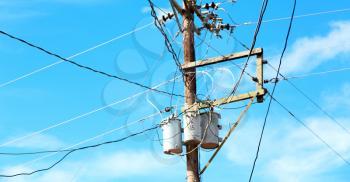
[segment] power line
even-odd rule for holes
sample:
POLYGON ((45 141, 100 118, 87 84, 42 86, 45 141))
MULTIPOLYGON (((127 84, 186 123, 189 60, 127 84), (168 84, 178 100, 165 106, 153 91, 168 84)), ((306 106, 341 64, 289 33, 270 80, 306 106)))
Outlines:
MULTIPOLYGON (((184 77, 184 72, 182 69, 181 64, 179 60, 178 56, 175 51, 165 31, 162 26, 162 22, 158 19, 155 9, 154 10, 155 4, 150 0, 148 0, 151 10, 151 15, 154 19, 154 24, 160 32, 164 38, 165 44, 168 51, 172 56, 172 57, 182 74, 184 77)), ((158 9, 160 9, 159 7, 158 9)))
MULTIPOLYGON (((245 63, 243 64, 242 65, 243 67, 242 67, 238 64, 234 62, 230 61, 231 64, 232 62, 233 66, 234 66, 241 70, 251 78, 253 78, 253 76, 248 72, 243 68, 245 67, 244 66, 248 66, 249 65, 245 63)), ((209 43, 200 37, 198 36, 197 37, 199 40, 203 40, 204 45, 205 44, 214 51, 219 54, 219 55, 224 57, 224 53, 223 55, 219 50, 214 47, 209 43)))
MULTIPOLYGON (((294 16, 294 19, 307 17, 314 16, 322 15, 327 14, 337 13, 341 12, 345 12, 350 11, 350 8, 345 8, 347 9, 343 9, 333 10, 325 11, 313 13, 304 14, 302 15, 298 15, 294 16)), ((265 23, 277 21, 286 20, 290 19, 290 17, 283 17, 281 18, 276 18, 263 21, 263 23, 265 23)), ((248 25, 257 24, 257 22, 247 22, 243 23, 235 25, 236 26, 241 26, 248 25)))
MULTIPOLYGON (((231 107, 218 107, 219 109, 226 110, 235 110, 244 108, 248 105, 241 105, 243 106, 231 107)), ((252 105, 259 103, 257 102, 253 102, 252 105)))
MULTIPOLYGON (((332 120, 341 128, 350 135, 350 131, 343 125, 338 121, 329 113, 324 109, 315 101, 309 96, 299 88, 292 82, 289 80, 292 79, 304 78, 306 77, 318 75, 322 75, 332 73, 345 71, 349 71, 350 69, 350 68, 346 67, 348 68, 343 68, 325 71, 310 73, 305 74, 301 75, 291 76, 288 77, 279 72, 278 75, 282 77, 280 78, 276 77, 268 80, 263 81, 268 83, 270 82, 275 83, 281 81, 281 80, 286 81, 295 89, 301 94, 310 102, 317 108, 322 112, 329 118, 332 120)), ((268 62, 268 64, 271 68, 277 72, 278 70, 274 67, 268 62)), ((246 47, 246 45, 237 39, 236 40, 244 47, 246 47)))
MULTIPOLYGON (((151 23, 149 23, 140 27, 136 28, 133 30, 117 36, 109 40, 96 45, 85 50, 75 54, 65 59, 72 59, 79 56, 92 51, 98 48, 113 42, 137 32, 142 30, 154 24, 153 23, 152 21, 151 23)), ((1 88, 8 85, 23 79, 42 71, 60 64, 64 62, 64 61, 61 60, 45 66, 41 68, 35 70, 29 73, 23 75, 16 78, 0 84, 0 88, 1 88)))
MULTIPOLYGON (((115 132, 127 127, 128 127, 139 122, 141 122, 153 117, 159 114, 159 112, 157 112, 141 119, 137 120, 127 124, 128 125, 124 125, 121 127, 110 130, 98 135, 85 140, 70 146, 64 149, 64 150, 71 149, 75 147, 91 141, 97 139, 115 132)), ((51 154, 35 159, 25 163, 22 166, 28 165, 30 163, 36 162, 45 158, 55 155, 57 153, 51 153, 51 154)), ((180 77, 176 77, 177 80, 180 77)), ((170 82, 171 82, 171 80, 167 81, 170 82)), ((5 155, 5 152, 4 153, 5 155)))
MULTIPOLYGON (((150 0, 148 0, 150 8, 151 8, 151 15, 154 19, 154 24, 157 28, 164 38, 164 42, 167 49, 170 54, 171 54, 174 61, 176 65, 181 73, 183 78, 185 74, 181 66, 181 62, 180 62, 178 54, 177 55, 169 39, 167 34, 163 28, 162 23, 166 23, 165 22, 161 22, 158 18, 157 14, 154 8, 155 7, 161 10, 163 13, 167 14, 169 14, 157 6, 150 0)), ((179 23, 175 8, 174 9, 173 5, 171 0, 170 3, 174 12, 173 11, 175 18, 176 16, 177 23, 179 23)), ((171 93, 174 93, 175 83, 175 81, 174 80, 171 93)), ((170 99, 170 107, 172 104, 173 96, 171 96, 170 99)), ((174 74, 176 77, 177 71, 177 69, 174 74)), ((179 24, 179 28, 181 28, 180 26, 179 24)), ((181 31, 181 30, 182 29, 178 30, 181 31)))
POLYGON ((67 153, 57 161, 50 166, 46 168, 40 169, 30 172, 25 172, 14 174, 6 175, 8 174, 0 174, 0 177, 5 178, 9 178, 19 176, 27 176, 32 175, 36 173, 47 171, 55 167, 70 155, 75 152, 88 149, 95 148, 102 146, 120 142, 132 137, 139 135, 140 135, 149 131, 157 129, 160 126, 158 125, 155 126, 141 131, 116 140, 113 140, 97 144, 93 145, 86 146, 74 149, 68 150, 67 149, 67 153))
MULTIPOLYGON (((250 58, 253 50, 255 46, 258 34, 260 30, 261 24, 262 21, 266 11, 268 4, 268 0, 263 0, 262 3, 259 16, 258 21, 254 34, 251 47, 249 50, 249 54, 248 54, 246 62, 244 63, 244 67, 242 68, 233 62, 231 60, 230 62, 242 70, 240 74, 239 78, 232 90, 230 94, 229 94, 227 98, 228 100, 229 96, 234 95, 236 92, 238 88, 243 77, 244 73, 253 78, 253 76, 246 71, 247 66, 248 68, 250 58)), ((203 43, 205 43, 212 49, 218 53, 223 56, 219 51, 212 46, 206 42, 203 43)), ((201 39, 198 35, 197 37, 201 40, 201 39)))
MULTIPOLYGON (((263 126, 261 131, 257 149, 255 157, 251 171, 249 179, 249 182, 251 182, 254 172, 257 160, 258 160, 260 149, 267 121, 268 116, 270 111, 272 100, 273 95, 274 95, 277 84, 277 82, 276 82, 273 87, 273 88, 266 113, 264 120, 263 126)), ((280 57, 279 63, 277 71, 276 78, 278 78, 280 71, 281 66, 282 64, 282 60, 284 56, 286 49, 287 49, 289 37, 293 23, 294 15, 296 7, 297 1, 295 0, 294 1, 292 12, 288 29, 284 44, 284 47, 280 57)))
MULTIPOLYGON (((350 134, 350 131, 343 125, 338 121, 330 114, 318 104, 310 97, 303 91, 296 86, 296 85, 283 75, 282 74, 278 72, 278 76, 279 75, 285 80, 295 89, 301 94, 311 103, 318 109, 334 122, 347 133, 350 134)), ((270 63, 269 66, 275 70, 275 69, 270 63)), ((277 83, 278 81, 274 82, 277 83)), ((277 80, 279 79, 274 79, 277 80)))
MULTIPOLYGON (((13 139, 4 143, 0 144, 0 147, 3 147, 16 142, 21 141, 25 139, 29 138, 44 132, 60 126, 63 125, 67 124, 78 119, 82 118, 103 110, 110 107, 115 105, 140 96, 145 93, 149 92, 151 90, 146 90, 141 92, 140 92, 128 97, 121 100, 119 100, 107 105, 93 110, 79 115, 74 117, 58 123, 45 128, 31 133, 27 135, 13 139)), ((177 77, 170 80, 166 81, 155 86, 152 88, 159 88, 159 87, 172 82, 174 80, 173 79, 177 79, 180 77, 177 77)))
POLYGON ((242 71, 239 78, 230 95, 234 95, 242 79, 246 69, 248 66, 251 55, 256 43, 257 37, 260 30, 261 24, 263 20, 263 18, 265 14, 268 4, 268 0, 263 0, 262 3, 261 10, 260 8, 260 13, 258 21, 253 38, 253 39, 248 56, 242 71))
POLYGON ((309 127, 300 119, 294 114, 285 106, 282 104, 268 92, 268 93, 273 100, 277 103, 286 111, 297 121, 301 124, 310 132, 319 140, 324 144, 333 152, 341 159, 347 164, 350 165, 350 161, 349 161, 338 152, 332 147, 321 137, 314 131, 309 127))
MULTIPOLYGON (((134 30, 118 36, 112 39, 102 43, 96 46, 94 46, 86 50, 71 56, 66 59, 71 59, 78 56, 91 51, 102 46, 110 43, 124 37, 132 34, 133 33, 137 32, 146 28, 153 24, 153 22, 152 22, 140 27, 139 27, 134 30)), ((28 77, 32 75, 52 67, 62 63, 63 61, 59 61, 54 63, 38 69, 14 79, 8 81, 4 83, 0 84, 0 88, 8 85, 28 77)), ((293 18, 300 18, 319 15, 335 13, 344 12, 350 11, 350 7, 345 9, 334 10, 305 14, 296 16, 293 18)), ((275 21, 286 20, 290 18, 291 17, 284 17, 282 18, 277 18, 264 21, 262 22, 271 22, 275 21)), ((247 23, 238 24, 235 26, 239 26, 256 24, 256 22, 245 22, 247 23)))
MULTIPOLYGON (((160 113, 158 112, 152 114, 140 119, 129 123, 117 128, 112 129, 95 136, 89 138, 74 144, 69 146, 69 147, 64 148, 63 150, 66 150, 74 148, 81 145, 97 139, 105 136, 116 132, 133 125, 147 120, 156 116, 160 113)), ((25 166, 30 164, 36 162, 54 155, 58 153, 51 153, 42 157, 37 158, 20 165, 21 166, 25 166)))
MULTIPOLYGON (((268 83, 269 82, 276 83, 280 81, 281 80, 286 81, 295 89, 301 94, 310 102, 323 113, 329 118, 333 121, 341 128, 347 133, 350 134, 350 131, 343 125, 338 121, 329 113, 324 109, 315 101, 309 96, 299 88, 292 82, 289 80, 292 79, 303 78, 311 76, 328 74, 331 73, 346 71, 349 71, 350 69, 350 68, 339 68, 341 69, 336 69, 332 70, 317 72, 304 74, 302 75, 290 76, 288 77, 283 75, 282 73, 278 72, 278 75, 282 77, 280 78, 277 77, 264 81, 268 83)), ((268 62, 268 64, 275 72, 279 71, 268 62)), ((236 40, 244 47, 246 47, 246 45, 242 42, 237 39, 236 40)))
POLYGON ((67 152, 73 150, 72 148, 86 143, 101 137, 108 135, 117 131, 119 131, 126 128, 141 122, 143 122, 151 118, 153 118, 161 113, 165 112, 163 111, 159 111, 154 113, 137 120, 134 121, 123 125, 121 127, 115 128, 111 130, 107 131, 95 136, 84 140, 78 143, 72 145, 63 149, 53 150, 47 150, 32 152, 0 152, 0 155, 9 156, 13 156, 32 155, 41 154, 52 153, 67 152))
MULTIPOLYGON (((316 76, 321 75, 333 73, 346 71, 350 71, 350 67, 346 67, 346 68, 333 69, 333 70, 324 71, 309 73, 298 75, 290 76, 286 76, 279 78, 274 78, 267 81, 269 82, 273 82, 287 80, 303 78, 312 76, 316 76)), ((274 69, 270 63, 268 63, 270 67, 272 67, 274 69)))
POLYGON ((80 68, 91 71, 95 73, 103 75, 108 77, 117 79, 128 83, 131 84, 144 88, 160 93, 166 94, 171 96, 172 95, 181 97, 185 97, 183 95, 177 94, 172 94, 168 92, 160 90, 154 89, 150 87, 134 81, 129 80, 125 78, 120 77, 103 71, 98 70, 88 66, 85 66, 81 64, 65 58, 55 53, 53 53, 43 48, 33 44, 20 38, 14 36, 10 34, 0 30, 0 34, 6 35, 8 37, 12 39, 16 40, 25 44, 36 49, 40 50, 40 51, 69 63, 74 65, 80 68))

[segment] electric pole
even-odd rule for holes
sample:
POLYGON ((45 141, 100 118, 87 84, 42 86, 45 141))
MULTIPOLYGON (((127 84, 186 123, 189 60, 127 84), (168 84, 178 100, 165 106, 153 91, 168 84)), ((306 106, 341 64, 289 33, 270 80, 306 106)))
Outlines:
MULTIPOLYGON (((264 82, 263 77, 263 48, 258 48, 247 51, 228 54, 202 60, 196 60, 194 39, 195 33, 200 35, 201 31, 206 29, 218 38, 222 38, 221 31, 228 30, 231 34, 236 26, 224 22, 217 12, 221 10, 219 7, 222 3, 208 3, 197 5, 196 0, 183 0, 183 6, 179 5, 176 0, 169 0, 172 7, 173 12, 162 16, 163 23, 175 16, 179 28, 183 35, 184 63, 180 68, 184 75, 184 86, 185 104, 182 110, 184 114, 184 128, 181 128, 181 122, 178 118, 173 116, 163 123, 163 138, 170 138, 163 141, 168 144, 163 148, 164 153, 169 154, 175 154, 180 155, 182 152, 182 141, 186 147, 186 154, 187 182, 200 182, 200 176, 208 167, 227 139, 234 130, 242 118, 249 108, 252 102, 256 99, 258 103, 263 102, 263 96, 267 93, 263 86, 264 82), (231 94, 223 98, 217 98, 213 100, 200 101, 197 99, 196 76, 196 68, 202 67, 219 63, 245 58, 252 56, 256 56, 256 77, 251 76, 254 83, 256 83, 256 89, 252 91, 237 95, 231 94), (209 112, 213 112, 212 108, 227 104, 248 99, 252 100, 241 114, 236 123, 230 130, 223 141, 220 143, 219 132, 219 126, 218 122, 220 115, 216 118, 215 124, 210 123, 207 118, 212 118, 209 112), (199 159, 199 147, 205 148, 205 144, 209 144, 214 147, 209 149, 216 149, 213 155, 202 170, 200 172, 199 159), (217 131, 215 135, 211 134, 214 139, 210 141, 207 131, 208 127, 213 127, 217 131), (184 130, 184 141, 181 135, 176 134, 177 137, 166 137, 169 136, 174 136, 174 131, 180 131, 184 130), (195 18, 199 19, 200 24, 197 28, 195 24, 195 18), (178 15, 182 16, 182 26, 178 15), (203 124, 208 123, 205 130, 203 124), (211 111, 206 111, 206 109, 211 109, 211 111)), ((242 68, 242 74, 246 71, 242 68)), ((165 34, 166 41, 168 40, 165 34)))
MULTIPOLYGON (((192 0, 188 0, 188 4, 185 0, 184 5, 183 23, 183 36, 184 58, 184 64, 195 62, 194 34, 194 17, 193 4, 192 0)), ((197 143, 187 143, 186 146, 187 175, 187 182, 199 182, 200 180, 199 174, 198 151, 197 143)), ((185 102, 186 106, 192 106, 196 101, 196 68, 192 68, 184 70, 185 90, 185 102)))

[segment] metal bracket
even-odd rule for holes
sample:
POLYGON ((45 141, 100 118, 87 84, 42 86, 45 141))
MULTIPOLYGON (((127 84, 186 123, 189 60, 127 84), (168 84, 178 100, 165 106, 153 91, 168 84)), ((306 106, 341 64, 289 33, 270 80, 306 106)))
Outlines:
POLYGON ((263 56, 263 48, 257 48, 250 51, 245 51, 237 53, 230 54, 225 56, 221 56, 198 61, 185 64, 182 65, 182 69, 191 69, 219 63, 223 62, 242 58, 250 56, 256 56, 256 75, 255 79, 256 85, 256 90, 246 93, 238 95, 235 95, 224 98, 217 99, 212 101, 197 102, 190 106, 187 106, 187 110, 185 107, 183 110, 190 111, 196 111, 225 104, 236 102, 244 100, 251 99, 255 97, 257 98, 257 102, 260 103, 264 101, 264 95, 268 92, 264 89, 263 68, 264 63, 263 56))

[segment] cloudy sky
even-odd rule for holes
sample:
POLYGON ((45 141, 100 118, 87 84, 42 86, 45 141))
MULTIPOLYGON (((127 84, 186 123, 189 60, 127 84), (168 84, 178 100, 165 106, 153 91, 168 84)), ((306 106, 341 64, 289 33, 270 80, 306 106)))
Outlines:
MULTIPOLYGON (((262 146, 253 181, 299 182, 303 181, 320 182, 336 181, 345 182, 350 178, 350 167, 344 160, 350 161, 350 96, 349 92, 350 50, 350 2, 343 0, 329 1, 302 1, 298 3, 288 48, 282 63, 282 72, 303 94, 299 92, 288 82, 282 81, 278 84, 275 97, 301 120, 305 126, 295 120, 277 104, 273 103, 264 136, 262 146)), ((60 149, 82 146, 120 138, 142 130, 158 123, 170 114, 158 112, 171 104, 180 110, 184 99, 148 91, 136 86, 89 72, 63 62, 4 36, 0 36, 0 152, 21 152, 60 149)), ((152 24, 149 7, 146 0, 70 0, 0 0, 0 30, 11 33, 82 64, 170 92, 177 67, 166 50, 162 36, 152 24)), ((114 144, 94 149, 74 153, 63 162, 49 171, 33 175, 0 180, 8 182, 81 181, 185 181, 185 158, 164 155, 158 139, 158 130, 114 144)), ((217 157, 202 177, 203 181, 248 181, 267 105, 267 102, 253 106, 217 157)), ((281 53, 288 26, 288 20, 277 20, 291 15, 292 1, 270 1, 264 20, 273 20, 262 24, 256 47, 264 47, 264 57, 275 67, 281 53)), ((245 50, 233 37, 249 45, 256 27, 252 24, 237 27, 232 34, 223 31, 222 39, 203 33, 196 41, 197 60, 245 50)), ((200 98, 220 98, 228 94, 241 72, 230 63, 225 63, 198 70, 198 94, 200 98)), ((31 156, 0 156, 0 174, 14 174, 49 167, 64 154, 44 154, 31 156)), ((253 22, 257 20, 261 1, 251 0, 234 3, 224 3, 218 13, 230 23, 228 13, 236 23, 253 22)), ((217 107, 222 116, 223 129, 219 135, 224 136, 230 126, 238 117, 240 110, 224 110, 217 107)), ((166 26, 176 51, 181 52, 181 36, 175 37, 177 30, 176 22, 168 22, 166 26)), ((254 83, 245 77, 238 91, 243 92, 254 89, 254 83)), ((205 163, 213 152, 200 150, 201 166, 205 163)), ((183 82, 179 78, 175 83, 175 93, 183 93, 183 82)), ((171 10, 167 1, 153 0, 165 11, 171 10)), ((269 80, 276 74, 267 64, 264 77, 269 80)), ((245 102, 224 106, 229 107, 242 106, 245 102)), ((249 64, 248 71, 253 72, 255 64, 249 64)), ((266 84, 266 89, 271 89, 272 84, 266 84)), ((244 59, 236 62, 243 63, 244 59)))

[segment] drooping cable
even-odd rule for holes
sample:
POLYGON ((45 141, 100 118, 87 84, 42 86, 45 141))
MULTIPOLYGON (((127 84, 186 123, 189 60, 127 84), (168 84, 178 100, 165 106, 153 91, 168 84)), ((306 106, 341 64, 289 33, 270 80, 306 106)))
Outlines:
MULTIPOLYGON (((272 100, 277 84, 277 82, 276 82, 273 87, 273 88, 266 113, 265 116, 264 121, 260 135, 260 136, 257 149, 254 160, 250 175, 249 180, 249 182, 251 182, 254 172, 257 160, 258 160, 260 149, 264 133, 267 121, 271 106, 272 100)), ((276 76, 276 78, 278 78, 280 70, 282 64, 282 60, 284 56, 284 54, 287 48, 288 44, 289 37, 293 23, 293 20, 295 12, 297 2, 298 1, 294 0, 292 12, 291 16, 287 33, 285 40, 283 49, 282 53, 280 57, 279 64, 276 76)))
MULTIPOLYGON (((153 22, 152 22, 145 25, 138 27, 133 30, 122 34, 115 37, 111 39, 98 44, 91 47, 87 49, 70 56, 65 59, 72 59, 81 55, 85 54, 94 50, 101 47, 111 43, 125 37, 142 30, 153 25, 153 22)), ((64 62, 65 61, 60 60, 53 63, 40 68, 25 74, 11 80, 4 82, 0 84, 0 88, 4 87, 11 84, 28 77, 33 75, 42 71, 58 65, 64 62)))
MULTIPOLYGON (((335 123, 347 133, 350 134, 350 131, 342 124, 338 121, 330 114, 318 104, 309 96, 303 91, 297 87, 294 83, 289 80, 289 78, 285 77, 283 74, 279 73, 278 73, 282 78, 282 79, 286 81, 295 89, 301 94, 311 103, 319 110, 323 113, 335 123)), ((277 78, 275 78, 275 83, 277 83, 279 79, 277 78)), ((275 70, 275 69, 270 63, 269 65, 270 67, 275 70)), ((333 71, 328 71, 326 72, 321 72, 324 73, 330 73, 333 71)), ((341 71, 344 71, 344 69, 341 69, 341 71)), ((340 70, 335 70, 338 71, 340 70)))
MULTIPOLYGON (((60 126, 65 125, 79 119, 83 118, 100 111, 104 110, 108 108, 116 105, 122 103, 131 99, 133 99, 142 95, 149 92, 151 90, 146 90, 141 92, 140 92, 130 96, 121 100, 115 101, 109 104, 84 113, 71 118, 60 122, 42 129, 32 132, 29 134, 19 137, 13 139, 6 142, 0 144, 0 147, 8 146, 10 144, 25 140, 26 139, 30 138, 37 135, 49 130, 56 128, 60 126)), ((174 80, 176 80, 180 77, 175 77, 175 78, 168 80, 157 85, 152 88, 156 89, 166 84, 170 83, 174 80)))
POLYGON ((319 140, 328 148, 341 159, 348 165, 350 165, 350 161, 349 161, 336 150, 321 137, 313 130, 309 127, 300 119, 292 112, 285 106, 274 97, 268 91, 269 96, 277 103, 297 121, 301 124, 312 134, 319 140))
MULTIPOLYGON (((29 46, 39 50, 49 55, 57 58, 61 60, 69 63, 83 69, 99 74, 112 78, 120 80, 125 82, 131 84, 150 90, 168 95, 172 95, 171 93, 164 91, 156 89, 154 89, 150 87, 134 81, 118 76, 102 71, 96 69, 88 66, 83 65, 74 61, 67 59, 55 53, 49 51, 43 48, 33 44, 25 40, 12 35, 6 32, 0 30, 0 34, 2 34, 12 39, 16 40, 29 46)), ((175 96, 184 97, 183 95, 177 94, 172 94, 175 96)))
POLYGON ((181 72, 183 76, 185 75, 184 71, 182 69, 181 64, 179 60, 178 56, 175 51, 165 31, 162 26, 162 22, 158 19, 157 14, 154 8, 155 6, 155 4, 151 1, 153 0, 148 0, 151 10, 151 15, 154 19, 154 23, 157 28, 163 36, 164 37, 165 45, 168 51, 172 56, 172 57, 175 62, 175 63, 181 72))
POLYGON ((140 135, 149 131, 157 129, 159 126, 160 125, 156 125, 156 126, 146 129, 136 133, 134 133, 125 137, 115 140, 105 142, 93 145, 86 146, 78 148, 67 150, 66 151, 67 153, 62 157, 54 163, 51 165, 49 167, 36 170, 29 172, 25 172, 13 174, 0 174, 0 178, 10 178, 20 176, 27 176, 32 175, 36 173, 47 171, 53 168, 63 161, 70 155, 75 152, 88 149, 94 148, 102 146, 120 142, 132 137, 139 135, 140 135))

